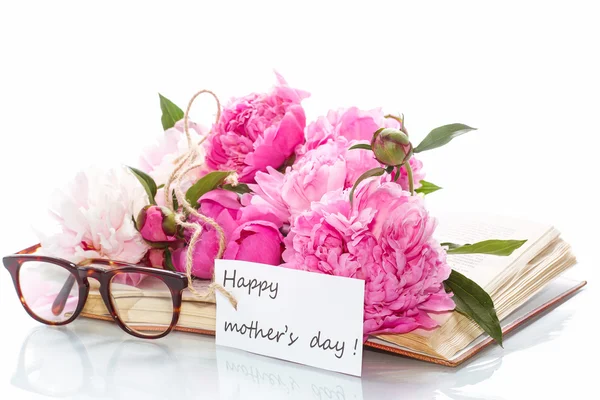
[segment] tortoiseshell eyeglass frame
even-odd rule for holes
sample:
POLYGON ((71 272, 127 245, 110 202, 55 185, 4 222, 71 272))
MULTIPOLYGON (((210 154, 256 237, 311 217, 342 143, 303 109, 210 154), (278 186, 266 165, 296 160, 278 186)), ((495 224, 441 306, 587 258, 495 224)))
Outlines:
POLYGON ((79 316, 86 302, 90 286, 88 278, 95 278, 100 284, 99 292, 109 312, 114 320, 125 332, 136 337, 148 339, 156 339, 166 336, 176 326, 179 319, 182 300, 182 291, 189 286, 186 275, 180 273, 116 261, 101 259, 89 259, 77 264, 72 263, 63 259, 32 254, 41 246, 35 245, 14 254, 3 257, 3 263, 11 275, 18 296, 24 308, 31 317, 44 324, 57 326, 69 324, 79 316), (139 333, 125 324, 119 317, 110 295, 111 282, 114 276, 123 273, 142 273, 162 280, 170 290, 173 303, 173 316, 170 325, 165 331, 162 326, 156 335, 148 335, 139 333), (47 262, 64 268, 70 272, 69 276, 52 306, 53 310, 56 308, 62 311, 74 284, 78 284, 79 297, 77 306, 71 317, 67 320, 58 322, 46 321, 35 314, 27 304, 21 289, 19 279, 19 270, 22 264, 29 261, 47 262), (107 268, 99 267, 104 264, 107 268))

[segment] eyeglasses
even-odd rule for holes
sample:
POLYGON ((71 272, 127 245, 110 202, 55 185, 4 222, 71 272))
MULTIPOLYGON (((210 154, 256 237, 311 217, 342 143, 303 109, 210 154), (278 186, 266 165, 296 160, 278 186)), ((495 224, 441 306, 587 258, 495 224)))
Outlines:
POLYGON ((100 282, 99 293, 108 311, 117 324, 126 332, 140 338, 160 338, 166 335, 177 325, 182 301, 182 291, 189 286, 186 276, 179 273, 115 261, 100 259, 87 260, 77 265, 63 259, 31 254, 40 246, 37 245, 3 258, 3 263, 11 275, 16 290, 22 304, 31 317, 40 322, 49 325, 65 325, 73 321, 83 310, 90 291, 89 277, 100 282), (139 284, 137 288, 132 283, 139 284))

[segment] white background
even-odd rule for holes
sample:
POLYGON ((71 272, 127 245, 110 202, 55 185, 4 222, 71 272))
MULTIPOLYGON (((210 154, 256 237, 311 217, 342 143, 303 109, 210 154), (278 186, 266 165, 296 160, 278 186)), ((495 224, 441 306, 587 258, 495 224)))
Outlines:
MULTIPOLYGON (((593 2, 388 2, 239 2, 130 2, 30 1, 3 1, 0 7, 0 115, 1 255, 8 254, 36 241, 31 232, 35 214, 47 206, 49 193, 90 163, 136 163, 140 148, 161 131, 157 91, 183 107, 194 91, 208 87, 224 98, 268 89, 274 81, 272 69, 280 71, 293 86, 313 92, 305 104, 309 119, 340 106, 384 107, 387 112, 404 112, 411 137, 421 139, 432 127, 460 121, 480 129, 423 156, 429 180, 445 188, 429 198, 431 208, 490 211, 554 223, 573 245, 581 263, 570 274, 591 281, 586 291, 506 341, 505 349, 492 348, 472 363, 454 370, 366 351, 362 385, 364 398, 494 398, 583 397, 595 390, 593 367, 597 355, 598 301, 598 205, 600 77, 598 10, 593 2)), ((144 398, 194 397, 217 398, 222 377, 216 368, 214 344, 205 338, 177 333, 159 343, 128 342, 116 326, 79 321, 70 328, 86 345, 94 372, 85 376, 101 388, 117 379, 131 389, 129 395, 100 390, 105 398, 134 398, 145 391, 144 398), (102 347, 145 346, 152 349, 114 368, 102 347)), ((38 324, 28 318, 20 306, 5 272, 0 272, 0 305, 3 314, 0 347, 0 397, 4 399, 37 398, 32 389, 19 389, 10 379, 23 376, 18 363, 19 350, 29 348, 25 339, 38 324)), ((75 353, 65 348, 73 340, 59 337, 52 347, 58 355, 45 361, 44 368, 63 378, 82 371, 59 367, 75 353)), ((192 113, 195 121, 211 123, 213 104, 200 102, 192 113)), ((252 398, 250 389, 226 398, 252 398)), ((72 398, 87 398, 92 395, 83 389, 72 398)), ((58 335, 55 330, 42 330, 42 337, 58 335)), ((51 379, 49 385, 65 386, 60 379, 51 379)), ((33 364, 42 362, 38 356, 31 356, 33 364)))

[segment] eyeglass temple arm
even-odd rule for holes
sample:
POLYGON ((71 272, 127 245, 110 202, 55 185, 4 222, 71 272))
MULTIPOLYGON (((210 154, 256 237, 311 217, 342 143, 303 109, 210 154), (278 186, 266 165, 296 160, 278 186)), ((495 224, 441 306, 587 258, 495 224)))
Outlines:
POLYGON ((63 286, 54 301, 51 308, 52 313, 56 316, 60 315, 63 311, 65 307, 69 297, 69 295, 76 281, 76 279, 73 274, 69 274, 69 275, 63 286))
MULTIPOLYGON (((71 274, 70 274, 54 301, 51 308, 52 313, 57 316, 61 314, 65 307, 68 300, 69 294, 72 288, 76 281, 75 277, 71 274)), ((16 254, 32 254, 36 252, 41 246, 40 244, 36 244, 18 252, 16 254)))
POLYGON ((27 248, 17 252, 16 254, 32 254, 36 252, 41 246, 42 245, 38 243, 27 248))
MULTIPOLYGON (((52 313, 57 316, 61 314, 65 307, 68 300, 69 295, 76 281, 76 279, 73 274, 69 274, 69 275, 63 286, 54 301, 51 308, 52 313)), ((89 265, 94 260, 84 260, 77 265, 89 265)))

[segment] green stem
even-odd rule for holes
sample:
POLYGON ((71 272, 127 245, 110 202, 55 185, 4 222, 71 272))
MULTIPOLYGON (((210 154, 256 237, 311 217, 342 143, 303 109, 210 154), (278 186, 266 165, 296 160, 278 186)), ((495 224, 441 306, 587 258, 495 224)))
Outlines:
POLYGON ((408 178, 409 186, 409 190, 412 196, 413 194, 414 196, 414 190, 413 173, 412 169, 408 160, 404 164, 406 168, 408 178))
POLYGON ((384 115, 384 118, 389 118, 393 119, 397 121, 401 124, 401 128, 402 127, 404 123, 404 119, 403 117, 399 117, 391 114, 386 114, 388 115, 384 115))

